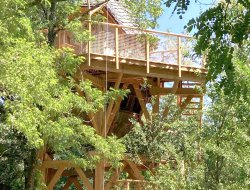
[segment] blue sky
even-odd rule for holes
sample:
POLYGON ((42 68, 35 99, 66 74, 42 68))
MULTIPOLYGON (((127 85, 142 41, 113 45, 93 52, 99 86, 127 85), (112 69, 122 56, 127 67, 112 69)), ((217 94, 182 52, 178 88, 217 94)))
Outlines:
POLYGON ((164 14, 158 19, 159 27, 156 29, 162 31, 167 31, 175 33, 184 33, 184 27, 188 22, 191 19, 200 15, 200 13, 204 11, 210 7, 216 1, 214 0, 198 0, 197 4, 196 2, 195 4, 195 0, 191 0, 191 3, 188 8, 187 12, 183 15, 183 19, 179 19, 179 17, 176 13, 173 15, 172 16, 173 7, 169 8, 166 8, 165 5, 163 5, 164 9, 164 14))

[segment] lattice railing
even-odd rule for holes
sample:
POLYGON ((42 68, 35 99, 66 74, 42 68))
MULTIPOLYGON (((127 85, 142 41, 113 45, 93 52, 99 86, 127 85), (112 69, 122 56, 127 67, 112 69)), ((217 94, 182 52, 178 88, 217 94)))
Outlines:
POLYGON ((192 58, 192 40, 188 35, 175 34, 166 32, 162 32, 150 30, 143 30, 136 28, 107 23, 90 24, 90 22, 88 26, 91 33, 94 38, 95 39, 86 43, 78 43, 73 41, 75 40, 70 40, 70 43, 67 42, 69 37, 68 36, 72 37, 69 33, 66 35, 62 35, 62 38, 67 38, 60 41, 61 47, 70 46, 74 49, 77 54, 97 54, 110 56, 114 56, 116 60, 116 67, 119 68, 119 59, 123 58, 147 61, 146 62, 147 68, 147 72, 149 72, 151 62, 161 63, 165 64, 176 65, 179 67, 179 75, 181 75, 181 67, 190 67, 201 68, 204 66, 201 60, 195 61, 192 58))

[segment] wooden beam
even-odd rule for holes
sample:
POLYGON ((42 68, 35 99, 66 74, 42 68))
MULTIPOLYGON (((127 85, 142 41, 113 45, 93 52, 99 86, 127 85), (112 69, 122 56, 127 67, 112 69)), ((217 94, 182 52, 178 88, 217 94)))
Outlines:
POLYGON ((81 168, 76 167, 75 169, 80 178, 83 182, 87 189, 88 190, 93 190, 93 188, 90 182, 89 181, 89 180, 84 173, 81 168))
MULTIPOLYGON (((110 113, 109 119, 107 123, 107 129, 106 131, 108 134, 111 129, 111 126, 114 120, 116 115, 120 108, 120 106, 122 99, 123 98, 119 97, 116 102, 113 109, 112 110, 111 115, 110 113)), ((128 85, 129 84, 123 84, 123 85, 122 89, 126 89, 128 85)))
POLYGON ((46 168, 44 169, 50 168, 54 168, 54 169, 62 167, 68 168, 76 166, 75 165, 75 164, 68 160, 46 160, 41 164, 41 168, 46 168))
POLYGON ((205 76, 206 72, 201 69, 189 68, 184 69, 184 67, 182 67, 182 75, 181 79, 179 78, 178 73, 178 67, 175 65, 162 64, 158 64, 153 62, 152 63, 150 62, 151 67, 150 68, 150 73, 147 74, 144 69, 146 64, 145 61, 137 60, 121 59, 121 57, 119 61, 120 63, 120 69, 118 70, 116 69, 115 62, 115 58, 111 58, 110 56, 107 56, 108 65, 107 69, 105 65, 106 64, 105 57, 101 55, 95 55, 91 62, 91 67, 90 67, 84 63, 80 65, 81 70, 86 70, 93 69, 111 72, 118 73, 128 74, 137 76, 148 77, 157 77, 168 80, 181 80, 197 82, 205 81, 205 76), (199 73, 199 75, 196 74, 199 73))
POLYGON ((187 97, 181 105, 180 107, 182 112, 187 106, 194 96, 190 95, 188 96, 187 97))
POLYGON ((83 71, 79 70, 78 70, 74 78, 80 81, 85 80, 83 79, 87 79, 91 81, 93 85, 97 86, 95 87, 104 88, 105 86, 105 81, 102 79, 94 76, 83 71))
POLYGON ((175 94, 176 94, 176 92, 178 88, 179 82, 181 81, 177 80, 176 81, 175 80, 172 88, 172 92, 170 93, 175 94))
MULTIPOLYGON (((191 88, 178 88, 175 90, 175 94, 178 95, 189 95, 198 96, 202 96, 202 94, 195 89, 191 88)), ((153 86, 149 89, 152 96, 153 95, 165 95, 170 94, 174 91, 173 90, 172 88, 162 88, 153 86)))
POLYGON ((102 160, 100 163, 96 165, 95 172, 95 190, 103 190, 104 188, 104 176, 105 168, 104 163, 102 160))
POLYGON ((59 179, 60 179, 61 175, 63 172, 65 168, 66 167, 60 167, 55 174, 51 180, 48 186, 48 190, 53 190, 54 187, 59 179))
POLYGON ((133 85, 134 87, 135 92, 137 97, 142 110, 144 115, 146 119, 146 120, 150 120, 150 116, 148 111, 146 107, 146 104, 143 97, 141 93, 141 91, 138 85, 133 85))
POLYGON ((124 28, 136 30, 145 33, 143 32, 147 32, 151 34, 153 33, 157 34, 161 34, 167 36, 183 37, 184 38, 190 38, 192 37, 184 34, 176 34, 168 32, 157 31, 153 30, 146 29, 142 29, 135 27, 121 25, 117 24, 102 22, 98 22, 98 24, 107 25, 114 27, 116 27, 124 29, 124 28))
POLYGON ((105 136, 104 135, 103 133, 105 129, 104 118, 104 114, 103 110, 101 110, 95 113, 95 117, 97 124, 96 133, 101 136, 105 136))
MULTIPOLYGON (((107 121, 109 121, 110 115, 114 105, 114 100, 111 100, 111 101, 108 106, 107 111, 107 121)), ((118 89, 120 85, 123 74, 124 73, 119 73, 118 77, 115 83, 114 89, 118 89)))
POLYGON ((144 180, 144 176, 142 175, 140 171, 137 167, 136 164, 126 159, 127 160, 123 160, 128 163, 128 164, 132 170, 134 174, 134 175, 136 178, 136 179, 140 180, 144 180))
MULTIPOLYGON (((102 9, 102 8, 106 6, 106 5, 109 1, 110 0, 106 0, 106 1, 101 3, 97 6, 93 8, 89 11, 89 15, 91 16, 95 13, 102 9)), ((87 0, 89 1, 91 0, 87 0)))

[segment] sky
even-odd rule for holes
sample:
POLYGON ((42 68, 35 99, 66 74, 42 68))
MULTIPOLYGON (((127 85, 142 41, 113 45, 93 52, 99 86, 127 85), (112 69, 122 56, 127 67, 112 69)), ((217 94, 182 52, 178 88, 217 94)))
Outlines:
POLYGON ((166 8, 164 4, 163 7, 164 7, 164 11, 163 15, 158 19, 159 27, 156 29, 162 31, 166 31, 174 33, 184 33, 184 27, 188 22, 191 19, 200 15, 200 13, 204 11, 210 7, 214 4, 215 0, 196 0, 199 2, 195 3, 195 0, 191 0, 191 4, 189 5, 188 9, 185 14, 184 14, 182 19, 179 19, 179 14, 178 16, 175 12, 173 16, 172 14, 172 10, 173 12, 174 7, 166 8))

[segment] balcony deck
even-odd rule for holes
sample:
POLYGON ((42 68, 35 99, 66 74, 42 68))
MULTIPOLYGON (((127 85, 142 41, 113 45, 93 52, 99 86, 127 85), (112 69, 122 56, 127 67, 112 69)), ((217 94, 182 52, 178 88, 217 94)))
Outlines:
POLYGON ((89 24, 89 28, 94 38, 94 40, 87 43, 78 43, 72 40, 73 36, 69 33, 65 31, 60 33, 59 40, 59 47, 69 47, 75 50, 75 54, 86 56, 86 63, 82 64, 81 69, 86 70, 91 69, 110 72, 127 74, 144 77, 153 77, 171 80, 177 80, 199 82, 204 82, 207 71, 204 67, 204 64, 201 59, 194 60, 192 57, 192 40, 189 36, 149 30, 141 30, 137 28, 105 23, 99 23, 97 24, 89 24))

